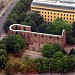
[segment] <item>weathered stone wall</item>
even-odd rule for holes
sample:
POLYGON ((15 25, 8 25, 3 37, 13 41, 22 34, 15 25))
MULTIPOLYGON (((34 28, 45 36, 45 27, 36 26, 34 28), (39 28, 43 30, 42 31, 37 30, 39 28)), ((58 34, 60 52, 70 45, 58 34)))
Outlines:
POLYGON ((64 30, 62 31, 62 35, 56 35, 48 34, 33 32, 31 32, 31 26, 22 25, 18 24, 14 24, 10 26, 9 29, 9 33, 14 34, 20 34, 25 40, 26 38, 27 43, 29 44, 29 48, 30 50, 34 50, 38 51, 42 48, 44 44, 49 44, 47 43, 52 44, 59 44, 62 46, 60 47, 65 47, 66 45, 66 31, 64 30))

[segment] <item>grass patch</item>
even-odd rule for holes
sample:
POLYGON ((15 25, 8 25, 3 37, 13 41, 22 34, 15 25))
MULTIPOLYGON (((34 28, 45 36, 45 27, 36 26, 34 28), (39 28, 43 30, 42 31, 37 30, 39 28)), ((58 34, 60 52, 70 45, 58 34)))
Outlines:
POLYGON ((8 53, 8 63, 14 64, 16 62, 20 62, 21 58, 22 57, 15 57, 13 53, 8 53))

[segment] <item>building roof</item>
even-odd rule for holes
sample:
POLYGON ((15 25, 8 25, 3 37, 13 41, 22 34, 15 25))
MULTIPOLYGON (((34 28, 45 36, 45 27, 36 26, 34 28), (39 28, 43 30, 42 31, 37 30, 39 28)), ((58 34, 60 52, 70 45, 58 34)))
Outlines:
POLYGON ((75 2, 75 0, 32 0, 35 1, 41 1, 39 2, 44 1, 44 2, 51 1, 57 1, 68 2, 75 2))
MULTIPOLYGON (((63 2, 59 2, 62 1, 62 0, 59 1, 52 0, 54 1, 48 0, 33 0, 32 5, 44 5, 52 7, 51 6, 59 7, 63 7, 68 8, 73 10, 74 8, 75 10, 75 0, 67 0, 68 1, 73 1, 73 3, 71 2, 69 3, 63 2)), ((63 0, 64 2, 66 0, 64 0, 63 0)))

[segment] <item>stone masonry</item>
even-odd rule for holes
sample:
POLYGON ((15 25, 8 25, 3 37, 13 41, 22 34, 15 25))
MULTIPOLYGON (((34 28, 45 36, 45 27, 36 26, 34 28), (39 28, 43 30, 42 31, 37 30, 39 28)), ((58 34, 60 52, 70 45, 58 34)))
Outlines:
POLYGON ((31 26, 23 25, 18 24, 14 24, 10 26, 9 29, 9 34, 18 34, 22 36, 27 42, 27 43, 29 46, 29 50, 40 51, 40 50, 43 46, 45 44, 60 44, 62 48, 63 46, 63 49, 66 45, 66 31, 64 30, 62 31, 62 35, 56 35, 48 34, 33 32, 31 32, 31 26))

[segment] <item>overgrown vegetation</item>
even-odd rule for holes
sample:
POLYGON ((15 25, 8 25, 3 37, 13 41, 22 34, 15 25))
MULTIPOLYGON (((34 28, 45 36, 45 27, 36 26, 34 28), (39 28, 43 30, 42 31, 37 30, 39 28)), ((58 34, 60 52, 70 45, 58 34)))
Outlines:
POLYGON ((20 62, 16 62, 13 64, 7 63, 5 69, 6 74, 10 74, 9 75, 20 72, 22 74, 31 73, 29 72, 34 72, 36 70, 34 60, 31 59, 26 56, 27 57, 22 58, 20 62))

